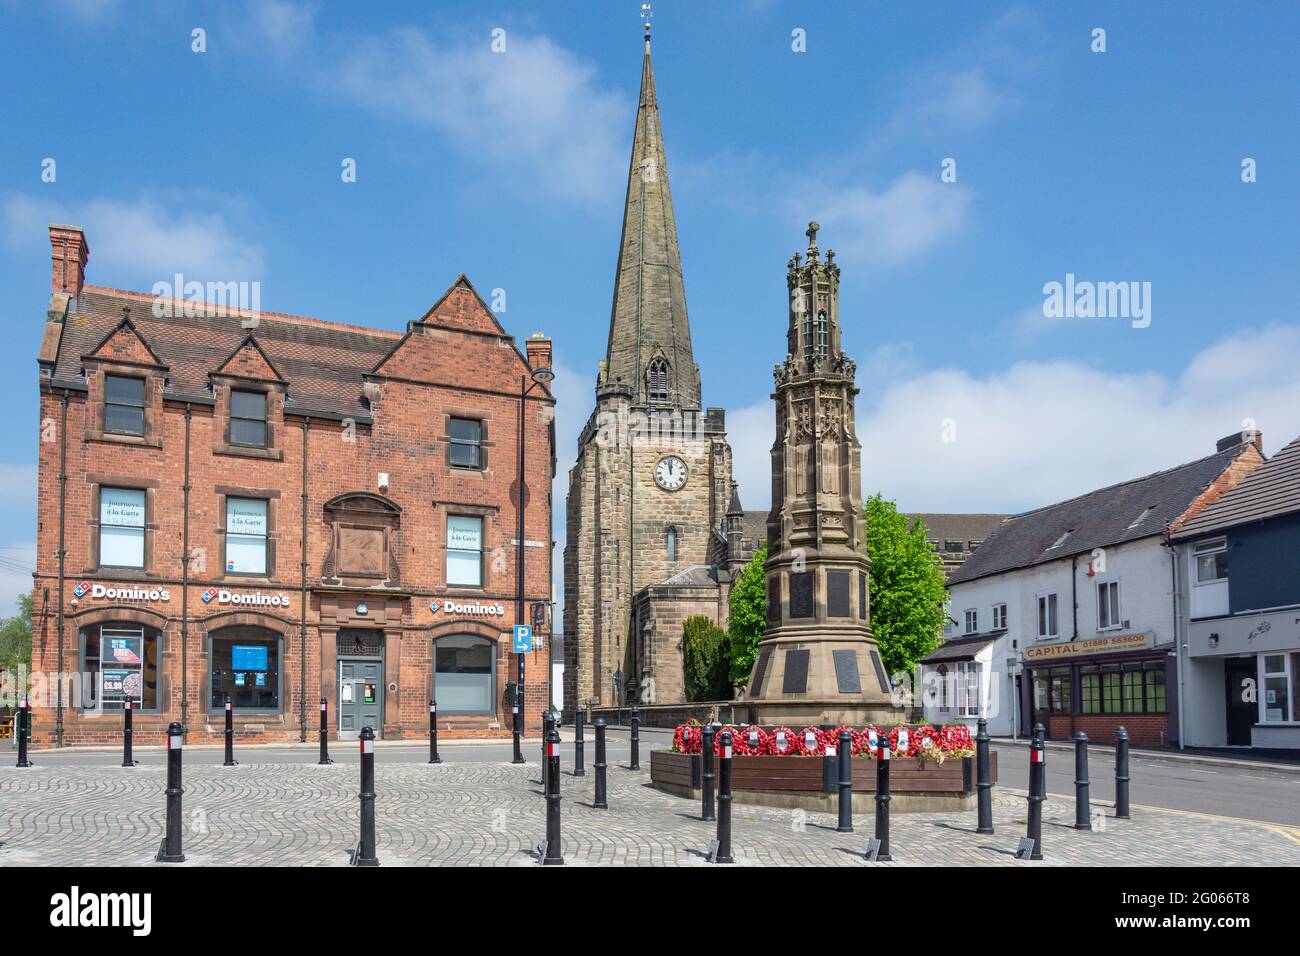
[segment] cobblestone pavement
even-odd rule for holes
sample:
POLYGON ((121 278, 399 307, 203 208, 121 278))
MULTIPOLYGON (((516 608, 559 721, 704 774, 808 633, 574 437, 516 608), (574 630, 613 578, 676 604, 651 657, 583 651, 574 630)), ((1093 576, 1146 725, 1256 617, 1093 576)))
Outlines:
MULTIPOLYGON (((1300 830, 1182 812, 1135 808, 1132 821, 1114 820, 1108 805, 1104 832, 1075 832, 1073 802, 1049 797, 1044 814, 1044 863, 1014 861, 1012 854, 1025 829, 1025 795, 1003 789, 995 791, 995 836, 976 835, 974 812, 893 814, 891 839, 893 865, 1300 865, 1300 830)), ((186 864, 346 866, 358 835, 358 767, 247 763, 236 767, 192 766, 185 773, 186 864)), ((428 764, 377 763, 378 857, 384 865, 535 865, 534 847, 544 838, 544 805, 536 759, 522 766, 491 762, 428 764)), ((162 767, 0 767, 0 865, 151 865, 163 834, 165 773, 162 767)), ((569 865, 703 865, 715 825, 698 820, 699 805, 649 788, 648 773, 610 767, 608 812, 591 808, 594 780, 590 766, 586 778, 563 777, 563 853, 569 865)), ((866 815, 855 818, 856 834, 836 834, 834 816, 805 813, 802 827, 793 812, 735 804, 733 849, 739 864, 865 866, 862 854, 874 822, 866 815)))

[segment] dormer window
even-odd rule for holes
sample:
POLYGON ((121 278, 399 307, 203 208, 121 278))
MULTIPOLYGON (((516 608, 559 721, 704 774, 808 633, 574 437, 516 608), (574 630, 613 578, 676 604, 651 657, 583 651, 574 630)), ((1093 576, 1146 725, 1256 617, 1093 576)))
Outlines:
POLYGON ((113 375, 105 375, 105 388, 104 432, 114 434, 144 436, 145 379, 113 375))
POLYGON ((244 447, 267 448, 267 393, 242 390, 232 390, 230 394, 230 444, 244 447))
POLYGON ((669 365, 662 356, 657 356, 650 361, 647 368, 646 377, 647 394, 650 404, 666 404, 670 401, 669 386, 669 365))

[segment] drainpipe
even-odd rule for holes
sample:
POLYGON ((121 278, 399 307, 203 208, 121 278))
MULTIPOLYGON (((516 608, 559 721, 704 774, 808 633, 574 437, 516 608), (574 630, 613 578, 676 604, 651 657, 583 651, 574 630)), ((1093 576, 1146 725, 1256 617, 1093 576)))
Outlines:
POLYGON ((182 661, 182 673, 181 677, 182 689, 181 710, 182 740, 188 735, 188 590, 191 555, 189 541, 189 498, 191 489, 190 478, 190 459, 191 437, 192 403, 187 402, 185 407, 183 505, 182 605, 181 655, 182 661))
POLYGON ((308 436, 311 419, 308 415, 303 422, 302 437, 301 533, 300 594, 300 742, 305 742, 307 738, 306 710, 307 650, 306 624, 307 608, 307 579, 308 563, 307 559, 308 457, 308 436))
MULTIPOLYGON (((1071 559, 1072 609, 1072 642, 1078 641, 1077 567, 1077 554, 1071 559)), ((1076 667, 1071 666, 1071 695, 1072 701, 1070 717, 1072 738, 1076 730, 1076 711, 1080 703, 1081 682, 1077 681, 1078 671, 1076 667)))
POLYGON ((1169 550, 1171 562, 1172 596, 1172 617, 1171 621, 1175 648, 1179 751, 1183 750, 1185 746, 1184 704, 1185 672, 1183 660, 1183 639, 1179 627, 1181 600, 1180 578, 1178 573, 1179 561, 1179 553, 1176 546, 1170 541, 1170 527, 1166 525, 1164 539, 1164 544, 1169 550))
POLYGON ((64 665, 65 596, 64 591, 66 550, 65 541, 66 488, 68 478, 66 464, 68 408, 69 391, 65 387, 61 396, 62 416, 60 443, 59 494, 59 542, 57 554, 58 564, 58 603, 56 619, 57 645, 57 663, 55 674, 57 687, 56 706, 56 746, 63 747, 64 728, 62 691, 63 683, 61 677, 64 665))

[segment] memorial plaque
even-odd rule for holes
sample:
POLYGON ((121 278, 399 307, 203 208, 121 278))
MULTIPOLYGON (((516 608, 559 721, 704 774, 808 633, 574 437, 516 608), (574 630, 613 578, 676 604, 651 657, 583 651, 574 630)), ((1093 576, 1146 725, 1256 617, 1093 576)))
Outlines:
POLYGON ((878 652, 876 649, 871 649, 870 654, 875 672, 881 687, 887 694, 890 690, 891 686, 882 661, 878 652))
POLYGON ((813 596, 813 577, 811 572, 804 571, 790 574, 789 578, 790 584, 790 615, 792 619, 814 617, 813 596))
POLYGON ((803 694, 806 690, 810 654, 809 650, 788 650, 785 654, 785 665, 782 692, 788 694, 803 694))
POLYGON ((857 663, 856 652, 851 649, 833 650, 833 658, 836 674, 838 692, 844 694, 855 694, 861 692, 861 683, 857 663))
POLYGON ((763 684, 771 654, 771 650, 763 650, 759 654, 754 674, 753 685, 749 692, 749 697, 760 697, 763 684))
POLYGON ((826 575, 827 597, 827 616, 832 617, 851 617, 850 602, 850 576, 848 571, 828 571, 826 575))
POLYGON ((865 573, 859 572, 858 577, 858 604, 859 618, 868 619, 868 600, 867 583, 868 577, 865 573))
POLYGON ((767 602, 766 610, 768 623, 774 625, 780 624, 780 594, 779 590, 780 576, 776 575, 771 578, 768 583, 767 602))

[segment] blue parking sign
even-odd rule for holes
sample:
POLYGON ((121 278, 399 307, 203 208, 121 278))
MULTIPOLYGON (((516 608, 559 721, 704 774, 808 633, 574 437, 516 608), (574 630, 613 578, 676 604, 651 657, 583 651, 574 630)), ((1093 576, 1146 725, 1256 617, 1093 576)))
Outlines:
POLYGON ((514 653, 528 653, 532 651, 533 647, 533 642, 532 627, 529 625, 515 625, 513 629, 514 645, 514 653))

